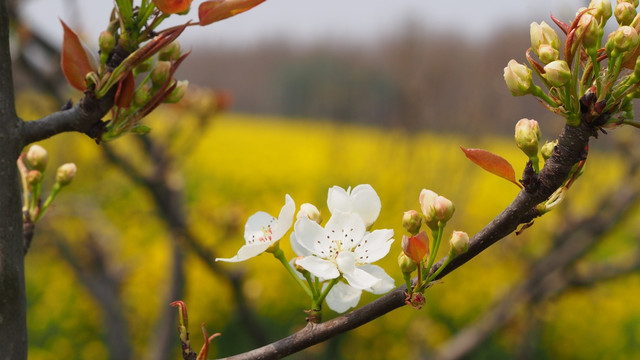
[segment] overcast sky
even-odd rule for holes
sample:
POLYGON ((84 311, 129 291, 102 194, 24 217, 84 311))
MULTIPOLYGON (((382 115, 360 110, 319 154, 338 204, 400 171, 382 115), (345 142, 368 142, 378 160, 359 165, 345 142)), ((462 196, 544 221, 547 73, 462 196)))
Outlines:
MULTIPOLYGON (((269 0, 251 11, 205 28, 191 28, 186 35, 192 41, 205 41, 211 44, 235 44, 244 45, 270 38, 279 37, 298 42, 305 42, 322 39, 353 40, 361 42, 369 42, 400 29, 409 21, 424 24, 426 28, 452 31, 474 39, 487 37, 504 23, 519 23, 528 28, 528 24, 533 21, 548 21, 551 12, 568 20, 579 6, 583 6, 589 2, 582 0, 495 0, 485 1, 463 0, 269 0)), ((82 29, 91 38, 95 38, 100 30, 105 27, 113 2, 112 0, 23 0, 24 8, 23 13, 33 26, 46 32, 52 40, 61 39, 61 27, 57 21, 58 17, 74 27, 82 29)), ((203 0, 194 0, 191 13, 179 19, 197 18, 197 6, 203 0)))

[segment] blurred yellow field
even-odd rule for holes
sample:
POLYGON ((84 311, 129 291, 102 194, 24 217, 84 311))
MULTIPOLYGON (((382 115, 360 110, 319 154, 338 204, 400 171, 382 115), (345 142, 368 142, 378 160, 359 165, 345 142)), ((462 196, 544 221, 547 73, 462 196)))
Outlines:
MULTIPOLYGON (((347 187, 367 182, 376 189, 382 201, 382 210, 376 228, 394 228, 396 240, 389 255, 380 263, 400 286, 402 277, 395 263, 403 233, 400 221, 404 210, 417 209, 420 189, 429 188, 453 200, 457 210, 445 232, 445 240, 453 230, 463 230, 473 235, 505 207, 519 190, 516 186, 487 173, 468 161, 458 146, 485 148, 506 157, 520 175, 526 160, 510 139, 436 133, 415 133, 305 120, 225 114, 215 118, 207 128, 196 128, 191 114, 166 111, 149 121, 153 128, 152 136, 170 140, 176 186, 184 186, 185 204, 189 223, 208 248, 224 258, 233 255, 244 242, 242 234, 245 219, 260 210, 275 214, 283 204, 285 194, 290 194, 298 205, 307 202, 317 205, 327 220, 326 194, 332 185, 347 187)), ((148 195, 105 161, 98 146, 88 139, 68 133, 41 144, 50 150, 51 163, 76 162, 79 170, 75 182, 59 196, 53 209, 38 228, 32 249, 26 259, 31 359, 106 359, 102 316, 95 302, 79 284, 68 265, 60 258, 54 242, 62 241, 82 249, 82 239, 93 233, 109 255, 109 269, 123 275, 122 297, 137 355, 147 354, 155 319, 162 307, 170 268, 170 246, 164 224, 159 220, 148 195)), ((295 358, 305 359, 338 354, 347 359, 410 359, 422 351, 436 348, 457 330, 477 318, 525 274, 527 263, 549 246, 548 234, 562 222, 562 215, 576 216, 594 211, 595 200, 607 192, 607 184, 618 184, 625 164, 593 150, 585 174, 571 191, 567 205, 536 221, 534 226, 519 236, 512 235, 450 275, 427 292, 427 305, 420 311, 406 307, 295 358)), ((595 288, 570 292, 539 309, 545 357, 569 359, 606 358, 611 348, 628 358, 640 356, 640 309, 629 306, 629 300, 638 297, 640 276, 629 276, 595 288), (579 339, 580 346, 566 346, 574 339, 579 339)), ((245 263, 220 265, 248 274, 243 292, 274 340, 304 326, 304 311, 310 304, 273 257, 264 254, 245 263)), ((230 355, 250 348, 233 313, 235 306, 228 283, 211 273, 195 256, 186 255, 186 301, 192 323, 191 334, 198 334, 197 324, 205 322, 209 332, 222 332, 223 336, 215 340, 211 356, 230 355)), ((488 358, 508 358, 516 355, 519 325, 516 321, 481 351, 488 358)), ((598 250, 605 253, 620 252, 632 239, 623 230, 598 250)), ((136 144, 126 137, 112 144, 136 162, 136 144)), ((287 256, 293 256, 287 236, 281 242, 287 256)), ((376 297, 365 295, 360 306, 376 297)), ((195 345, 200 346, 200 335, 193 335, 195 345)), ((325 318, 337 315, 326 308, 325 318)), ((441 249, 442 256, 447 252, 446 243, 441 249)))

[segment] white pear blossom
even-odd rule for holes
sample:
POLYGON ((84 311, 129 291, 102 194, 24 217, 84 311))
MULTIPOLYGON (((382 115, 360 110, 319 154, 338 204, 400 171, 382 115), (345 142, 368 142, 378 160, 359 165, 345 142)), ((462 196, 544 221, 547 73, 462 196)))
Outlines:
POLYGON ((237 254, 231 258, 216 258, 215 261, 238 262, 243 261, 261 254, 285 235, 292 225, 295 209, 295 204, 292 198, 287 194, 285 197, 285 204, 282 208, 277 219, 265 212, 261 211, 256 213, 249 218, 246 223, 244 236, 246 244, 240 248, 237 254))
POLYGON ((393 239, 393 230, 389 229, 376 230, 372 232, 367 232, 364 220, 357 214, 335 210, 324 228, 318 224, 305 217, 298 219, 294 227, 294 232, 291 237, 292 247, 300 257, 296 259, 296 264, 302 267, 321 280, 335 279, 341 276, 347 281, 348 285, 342 282, 338 282, 327 296, 327 303, 331 309, 341 312, 356 305, 359 300, 361 291, 364 290, 379 294, 392 290, 395 281, 381 268, 370 264, 382 258, 389 252, 393 239))
POLYGON ((346 190, 338 186, 334 186, 329 189, 327 202, 328 208, 331 213, 338 211, 349 213, 355 213, 359 215, 365 223, 365 227, 369 227, 376 221, 381 209, 381 201, 375 190, 368 184, 361 184, 352 189, 350 187, 346 190))

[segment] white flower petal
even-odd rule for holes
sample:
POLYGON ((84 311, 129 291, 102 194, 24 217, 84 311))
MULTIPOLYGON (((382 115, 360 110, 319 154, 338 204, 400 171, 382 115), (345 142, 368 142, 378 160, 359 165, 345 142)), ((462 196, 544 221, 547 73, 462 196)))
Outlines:
POLYGON ((336 257, 336 261, 339 271, 344 274, 351 274, 355 271, 356 267, 356 263, 355 254, 351 252, 342 252, 336 257))
POLYGON ((365 225, 362 219, 356 214, 346 213, 338 210, 331 215, 331 217, 325 226, 326 235, 330 237, 322 240, 325 241, 329 241, 334 246, 334 250, 338 250, 342 252, 349 251, 360 243, 363 238, 366 231, 365 225), (339 244, 339 249, 335 248, 335 244, 339 244))
POLYGON ((308 256, 312 255, 312 252, 306 248, 298 241, 294 230, 294 232, 291 233, 290 238, 290 242, 293 250, 297 256, 308 256))
POLYGON ((261 243, 270 243, 273 237, 269 230, 277 221, 274 217, 263 211, 259 211, 248 218, 248 219, 245 225, 245 231, 244 236, 246 244, 261 243))
POLYGON ((395 283, 394 279, 387 274, 384 269, 378 266, 374 265, 363 265, 358 268, 360 269, 381 280, 381 281, 370 288, 364 289, 374 294, 383 294, 391 290, 395 287, 395 283))
POLYGON ((371 288, 377 285, 381 280, 365 271, 364 271, 359 268, 355 268, 352 273, 343 273, 344 278, 348 281, 349 285, 353 286, 355 288, 360 289, 364 289, 371 288))
POLYGON ((307 270, 312 274, 320 278, 327 279, 332 279, 336 278, 341 275, 335 264, 327 260, 321 259, 315 256, 309 256, 298 259, 295 263, 307 270))
POLYGON ((333 214, 336 210, 340 210, 344 212, 351 212, 350 204, 349 193, 342 188, 338 186, 333 186, 328 192, 327 204, 329 211, 333 214))
POLYGON ((356 261, 361 264, 372 263, 386 256, 390 250, 390 247, 394 240, 392 239, 393 235, 393 229, 381 229, 366 234, 358 246, 353 250, 356 255, 356 261))
POLYGON ((368 184, 363 184, 355 187, 351 192, 350 196, 351 206, 350 211, 356 213, 361 216, 367 227, 371 226, 375 222, 379 215, 381 208, 381 201, 375 190, 368 184))
POLYGON ((291 227, 293 223, 293 221, 295 210, 295 203, 291 197, 287 193, 285 196, 285 204, 282 208, 279 214, 276 224, 272 228, 272 235, 275 240, 282 238, 291 227))
MULTIPOLYGON (((342 313, 357 305, 360 299, 362 291, 354 288, 340 281, 334 285, 327 295, 325 299, 329 308, 338 313, 342 313)), ((327 285, 325 284, 324 290, 327 285)))
POLYGON ((302 217, 295 222, 294 229, 295 238, 300 245, 305 248, 308 252, 313 253, 321 257, 325 258, 329 256, 330 243, 326 237, 326 231, 318 224, 306 217, 302 217))
POLYGON ((230 258, 216 258, 215 261, 234 262, 238 262, 243 261, 256 256, 264 252, 272 243, 261 242, 261 243, 248 244, 241 247, 238 252, 234 257, 230 258))

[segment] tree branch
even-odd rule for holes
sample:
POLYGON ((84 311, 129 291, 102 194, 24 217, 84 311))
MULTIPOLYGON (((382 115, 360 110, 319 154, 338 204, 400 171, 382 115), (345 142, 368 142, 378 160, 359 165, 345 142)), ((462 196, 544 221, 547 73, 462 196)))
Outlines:
MULTIPOLYGON (((567 178, 573 166, 584 158, 584 151, 594 130, 583 121, 579 127, 565 126, 559 138, 551 158, 546 162, 538 177, 534 187, 523 189, 512 203, 489 224, 470 239, 470 244, 468 252, 457 257, 439 274, 439 279, 473 258, 490 246, 515 230, 518 225, 529 222, 537 216, 534 207, 548 198, 567 178)), ((347 314, 321 324, 309 324, 302 330, 272 344, 241 354, 227 358, 235 360, 262 359, 278 359, 324 341, 336 335, 363 325, 405 304, 406 287, 402 286, 366 305, 347 314)), ((444 258, 432 267, 431 274, 443 264, 444 258)))

